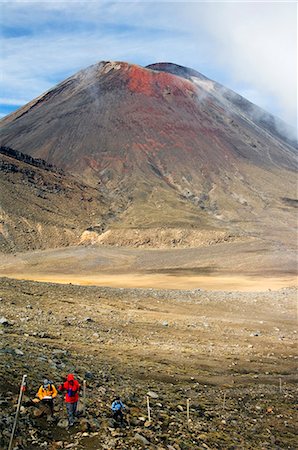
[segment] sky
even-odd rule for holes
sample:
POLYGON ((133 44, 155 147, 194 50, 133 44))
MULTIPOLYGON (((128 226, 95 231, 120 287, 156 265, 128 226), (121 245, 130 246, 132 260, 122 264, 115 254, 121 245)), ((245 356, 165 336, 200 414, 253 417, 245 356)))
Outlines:
POLYGON ((293 126, 297 124, 297 1, 253 1, 189 2, 169 1, 117 1, 31 0, 0 0, 0 118, 10 113, 81 69, 103 60, 124 61, 144 66, 155 62, 171 62, 192 68, 235 91, 293 126))

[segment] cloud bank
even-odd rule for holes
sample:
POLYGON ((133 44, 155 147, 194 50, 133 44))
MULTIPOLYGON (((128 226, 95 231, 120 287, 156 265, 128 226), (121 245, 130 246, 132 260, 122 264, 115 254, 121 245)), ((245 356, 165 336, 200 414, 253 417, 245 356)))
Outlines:
POLYGON ((169 61, 190 67, 236 91, 255 103, 293 125, 297 123, 297 27, 296 19, 297 3, 275 2, 217 2, 186 2, 151 1, 116 2, 98 1, 93 2, 61 1, 1 1, 1 85, 0 114, 5 114, 35 97, 77 71, 101 60, 122 60, 142 65, 163 61, 169 61))

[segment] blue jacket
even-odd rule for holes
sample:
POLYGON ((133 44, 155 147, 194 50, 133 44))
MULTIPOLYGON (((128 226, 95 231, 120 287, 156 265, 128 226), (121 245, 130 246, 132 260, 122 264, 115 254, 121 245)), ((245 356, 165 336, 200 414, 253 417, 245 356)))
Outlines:
POLYGON ((121 400, 114 400, 111 407, 112 411, 117 412, 115 411, 120 411, 120 410, 125 408, 125 407, 121 400))

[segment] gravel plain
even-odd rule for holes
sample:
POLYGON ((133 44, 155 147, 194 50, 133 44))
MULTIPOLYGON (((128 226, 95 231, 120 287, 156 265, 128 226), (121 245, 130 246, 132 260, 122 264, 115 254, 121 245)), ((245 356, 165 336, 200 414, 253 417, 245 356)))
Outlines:
POLYGON ((6 449, 12 426, 19 387, 23 373, 28 375, 28 385, 21 412, 15 443, 16 449, 61 448, 88 449, 156 449, 160 450, 213 449, 296 449, 295 424, 297 420, 297 358, 296 354, 297 332, 297 292, 295 288, 285 288, 274 291, 254 292, 186 290, 130 289, 54 284, 2 278, 0 288, 1 323, 0 329, 3 346, 1 350, 1 446, 6 449), (56 400, 54 422, 48 422, 46 417, 38 417, 38 408, 31 401, 44 377, 50 377, 57 386, 68 372, 74 372, 81 383, 85 379, 87 383, 86 412, 78 417, 75 428, 65 429, 65 413, 62 397, 56 400), (111 418, 110 403, 117 392, 127 406, 125 428, 117 428, 111 418), (148 422, 146 401, 149 394, 152 421, 148 422), (190 422, 187 424, 186 399, 190 399, 190 422))

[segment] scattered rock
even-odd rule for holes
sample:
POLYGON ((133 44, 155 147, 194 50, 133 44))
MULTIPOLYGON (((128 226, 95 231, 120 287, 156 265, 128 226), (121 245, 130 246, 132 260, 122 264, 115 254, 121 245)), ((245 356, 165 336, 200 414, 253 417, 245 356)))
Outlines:
POLYGON ((88 371, 86 372, 85 373, 85 379, 93 379, 94 377, 93 373, 89 371, 88 371))
POLYGON ((107 420, 107 426, 112 429, 115 428, 116 424, 116 422, 112 419, 111 418, 107 420))
POLYGON ((152 391, 148 391, 147 394, 148 396, 154 399, 158 399, 159 397, 159 396, 156 392, 152 391))
MULTIPOLYGON (((39 408, 35 408, 33 411, 33 413, 34 417, 38 417, 37 418, 42 416, 44 413, 44 411, 43 410, 39 408)), ((59 424, 58 425, 59 427, 59 424)))
POLYGON ((2 325, 6 327, 12 326, 13 324, 13 323, 9 321, 9 320, 4 317, 1 317, 0 320, 0 325, 2 325))
POLYGON ((70 443, 65 445, 64 448, 66 449, 73 448, 77 448, 78 442, 73 442, 75 443, 70 443))
POLYGON ((66 419, 60 419, 58 423, 57 422, 57 426, 60 428, 64 428, 65 430, 68 426, 68 420, 66 419))
POLYGON ((14 351, 16 355, 21 356, 25 355, 24 354, 21 350, 17 349, 14 350, 14 351))
POLYGON ((139 442, 140 442, 144 445, 150 445, 150 443, 145 437, 138 433, 136 433, 134 437, 134 439, 138 441, 139 442))
POLYGON ((82 420, 81 418, 79 422, 80 424, 80 429, 84 432, 88 431, 90 428, 90 423, 88 419, 84 418, 82 418, 82 420))
POLYGON ((59 449, 64 447, 64 445, 63 441, 55 441, 57 442, 53 442, 51 449, 52 447, 52 450, 59 449))

